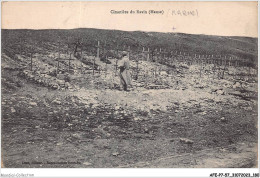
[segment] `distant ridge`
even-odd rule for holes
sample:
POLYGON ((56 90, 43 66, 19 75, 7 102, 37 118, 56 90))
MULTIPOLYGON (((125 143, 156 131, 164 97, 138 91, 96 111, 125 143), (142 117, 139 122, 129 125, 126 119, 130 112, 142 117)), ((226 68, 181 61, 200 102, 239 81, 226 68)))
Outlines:
POLYGON ((157 49, 161 48, 167 51, 173 51, 175 50, 185 52, 191 54, 218 54, 222 55, 235 56, 245 60, 257 61, 257 53, 258 38, 233 36, 221 36, 205 35, 201 34, 199 35, 180 33, 168 33, 154 32, 132 31, 109 30, 89 28, 79 28, 75 29, 44 29, 40 30, 22 29, 11 30, 7 29, 2 29, 2 47, 5 42, 5 39, 12 43, 17 43, 19 39, 30 41, 43 41, 57 42, 60 38, 63 43, 67 43, 69 37, 71 41, 82 38, 86 43, 95 45, 98 39, 102 46, 105 42, 108 47, 112 49, 118 47, 129 46, 134 51, 143 47, 149 47, 151 50, 157 48, 157 49))

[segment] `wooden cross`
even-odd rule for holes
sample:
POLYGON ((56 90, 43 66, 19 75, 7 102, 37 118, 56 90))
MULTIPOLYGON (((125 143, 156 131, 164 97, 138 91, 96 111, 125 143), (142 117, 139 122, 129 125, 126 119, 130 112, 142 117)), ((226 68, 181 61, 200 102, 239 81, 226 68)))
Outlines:
POLYGON ((22 39, 20 37, 20 43, 19 48, 20 46, 20 55, 22 55, 22 39))
POLYGON ((114 65, 115 67, 115 76, 117 76, 117 71, 118 63, 118 59, 116 59, 116 64, 114 65))
POLYGON ((130 60, 130 46, 128 46, 128 57, 130 60))
POLYGON ((97 58, 99 58, 100 48, 100 41, 98 41, 97 50, 97 58))
POLYGON ((70 53, 69 62, 69 70, 70 72, 70 67, 71 55, 73 53, 70 53))
POLYGON ((82 74, 83 64, 83 50, 81 45, 81 72, 82 74))
POLYGON ((165 48, 164 52, 160 52, 162 55, 163 53, 163 61, 164 65, 166 63, 165 60, 166 62, 165 58, 165 54, 169 53, 166 51, 166 50, 165 48))
POLYGON ((95 56, 93 59, 93 76, 95 73, 95 56))
POLYGON ((70 43, 69 36, 67 39, 67 54, 69 54, 70 43))
POLYGON ((146 52, 144 47, 143 46, 143 51, 142 52, 146 54, 147 54, 147 59, 145 60, 149 61, 149 56, 150 52, 149 47, 146 52))
POLYGON ((30 58, 31 59, 30 66, 31 71, 32 71, 33 63, 32 65, 33 61, 32 62, 33 54, 33 47, 31 47, 30 58))
POLYGON ((58 47, 58 55, 57 68, 57 75, 59 72, 59 67, 60 53, 60 38, 59 36, 58 47))
POLYGON ((105 76, 107 76, 107 66, 108 58, 106 54, 105 59, 106 59, 105 70, 105 76))
POLYGON ((118 50, 118 45, 117 43, 116 52, 116 58, 120 57, 118 56, 119 52, 118 54, 119 48, 118 50))
POLYGON ((138 79, 139 71, 138 65, 139 63, 137 59, 136 61, 136 71, 137 69, 136 74, 136 81, 138 79))

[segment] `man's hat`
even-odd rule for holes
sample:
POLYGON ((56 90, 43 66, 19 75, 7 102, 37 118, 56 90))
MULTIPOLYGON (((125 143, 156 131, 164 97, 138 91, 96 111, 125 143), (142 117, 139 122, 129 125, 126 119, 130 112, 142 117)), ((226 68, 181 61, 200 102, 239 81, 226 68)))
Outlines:
POLYGON ((122 55, 124 56, 128 55, 128 52, 126 51, 122 51, 122 55))

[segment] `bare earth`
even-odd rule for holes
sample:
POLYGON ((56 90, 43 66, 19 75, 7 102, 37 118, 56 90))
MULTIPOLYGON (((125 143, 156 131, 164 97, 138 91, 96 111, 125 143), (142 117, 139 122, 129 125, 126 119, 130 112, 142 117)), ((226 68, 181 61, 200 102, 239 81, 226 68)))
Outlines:
MULTIPOLYGON (((37 71, 32 72, 19 68, 14 60, 2 55, 2 153, 3 163, 5 167, 91 167, 97 168, 126 167, 186 167, 257 167, 257 80, 252 77, 234 78, 234 71, 242 76, 243 69, 230 68, 224 79, 212 78, 213 74, 205 74, 201 76, 196 65, 189 66, 180 64, 169 73, 160 75, 155 78, 141 79, 145 72, 141 73, 138 80, 133 80, 133 86, 130 92, 119 91, 116 86, 119 84, 118 77, 112 72, 114 60, 108 66, 111 72, 92 75, 91 72, 70 74, 70 81, 66 83, 69 87, 56 89, 42 85, 27 77, 32 74, 32 78, 38 76, 37 71), (159 85, 156 80, 160 81, 160 86, 168 86, 164 88, 155 88, 159 85)), ((149 67, 160 66, 158 63, 142 62, 140 66, 141 70, 149 72, 149 67)), ((38 62, 33 65, 42 66, 43 56, 37 56, 38 62)), ((105 63, 97 62, 100 66, 105 67, 105 63)), ((168 67, 162 66, 162 70, 168 71, 168 67)), ((61 75, 56 77, 65 82, 61 75)), ((22 56, 18 56, 18 60, 23 61, 22 56)), ((79 65, 74 61, 74 65, 79 65)), ((50 78, 46 75, 46 80, 50 78)))

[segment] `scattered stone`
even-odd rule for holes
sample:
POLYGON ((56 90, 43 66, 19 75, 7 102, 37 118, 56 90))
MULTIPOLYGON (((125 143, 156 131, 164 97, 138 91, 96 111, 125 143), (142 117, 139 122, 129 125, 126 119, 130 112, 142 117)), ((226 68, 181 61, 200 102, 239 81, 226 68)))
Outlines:
POLYGON ((56 144, 58 145, 56 146, 60 146, 64 144, 60 142, 56 144))
POLYGON ((119 152, 113 152, 112 155, 114 156, 118 156, 119 154, 119 152))
POLYGON ((53 85, 52 86, 53 89, 58 89, 59 87, 59 85, 57 84, 55 84, 53 85))
POLYGON ((134 119, 135 121, 142 120, 140 118, 136 117, 134 119))
POLYGON ((227 121, 226 120, 225 116, 224 118, 223 116, 220 120, 223 122, 227 121))
POLYGON ((56 99, 51 102, 54 104, 60 105, 61 103, 61 101, 60 101, 56 99))
POLYGON ((241 84, 239 82, 235 82, 233 86, 234 89, 238 87, 241 87, 241 84))
POLYGON ((111 149, 111 148, 107 143, 105 146, 104 144, 104 149, 111 149))
POLYGON ((71 135, 74 136, 72 137, 79 139, 82 137, 78 134, 76 133, 71 135))
POLYGON ((224 95, 225 92, 221 89, 219 90, 218 90, 215 92, 219 95, 224 95))
POLYGON ((206 115, 208 113, 205 111, 200 113, 202 115, 206 115))
POLYGON ((147 128, 145 128, 144 131, 145 133, 149 133, 149 129, 147 128))
POLYGON ((72 88, 72 87, 69 82, 65 82, 65 88, 72 88))
POLYGON ((69 138, 65 139, 70 142, 71 142, 73 141, 69 138))
POLYGON ((195 142, 191 140, 186 138, 180 138, 180 142, 187 144, 193 144, 195 142))
POLYGON ((40 126, 36 126, 35 128, 40 128, 40 126))
POLYGON ((244 108, 249 111, 253 110, 253 108, 249 106, 250 107, 244 108))
POLYGON ((170 142, 174 142, 175 140, 176 139, 171 139, 170 142))
POLYGON ((243 133, 242 134, 241 130, 237 130, 238 134, 242 135, 243 133))
POLYGON ((94 104, 93 103, 92 108, 95 108, 99 106, 98 104, 94 104))
POLYGON ((228 151, 224 148, 222 148, 218 151, 223 152, 225 152, 228 151))
POLYGON ((17 112, 16 111, 12 106, 11 111, 13 113, 17 112))
POLYGON ((28 103, 32 106, 37 106, 37 103, 35 102, 30 102, 28 103))
POLYGON ((84 162, 83 164, 87 166, 91 166, 93 164, 89 162, 84 162))

